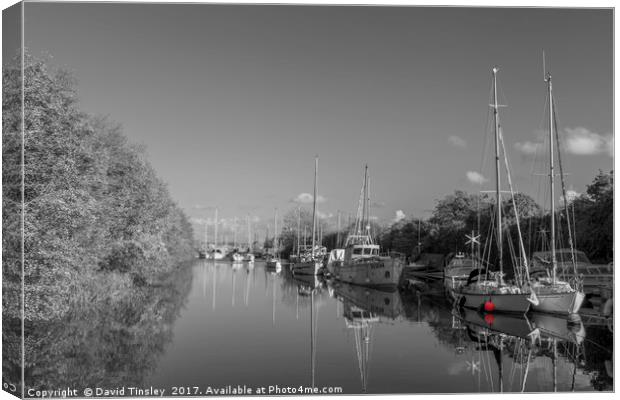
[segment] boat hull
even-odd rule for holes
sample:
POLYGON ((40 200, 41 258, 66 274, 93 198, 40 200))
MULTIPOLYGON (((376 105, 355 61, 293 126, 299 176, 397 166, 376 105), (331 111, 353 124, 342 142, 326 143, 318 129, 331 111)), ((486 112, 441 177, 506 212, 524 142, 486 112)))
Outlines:
POLYGON ((567 315, 570 314, 574 314, 578 312, 585 298, 584 293, 574 290, 569 292, 551 293, 543 293, 535 292, 539 302, 537 305, 533 304, 531 306, 532 311, 546 313, 567 315))
POLYGON ((278 273, 281 271, 282 267, 281 262, 278 260, 270 260, 265 263, 265 267, 267 270, 274 271, 278 273))
POLYGON ((477 310, 483 310, 487 301, 494 305, 492 312, 514 313, 526 313, 530 307, 530 303, 527 299, 527 294, 512 294, 490 293, 465 293, 461 292, 457 295, 459 296, 458 304, 459 304, 466 308, 477 310))
POLYGON ((444 286, 446 289, 446 291, 450 297, 455 298, 457 295, 457 291, 463 286, 467 283, 468 276, 444 276, 444 286))
POLYGON ((320 275, 322 272, 323 264, 318 261, 309 261, 305 262, 299 262, 291 265, 291 270, 293 274, 308 275, 320 275))
POLYGON ((348 263, 342 262, 335 262, 328 266, 329 271, 336 280, 357 285, 379 288, 391 289, 395 290, 398 287, 403 268, 402 260, 389 258, 382 258, 380 259, 348 263))

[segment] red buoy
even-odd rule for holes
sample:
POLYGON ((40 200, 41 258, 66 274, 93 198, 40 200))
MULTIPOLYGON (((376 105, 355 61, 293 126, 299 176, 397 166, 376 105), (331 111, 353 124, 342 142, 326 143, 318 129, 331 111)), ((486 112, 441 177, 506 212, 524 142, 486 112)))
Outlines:
POLYGON ((486 314, 484 317, 485 322, 490 326, 493 324, 494 320, 494 315, 492 314, 486 314))
POLYGON ((487 312, 492 312, 495 310, 495 306, 493 302, 491 301, 486 301, 484 305, 484 310, 487 312))

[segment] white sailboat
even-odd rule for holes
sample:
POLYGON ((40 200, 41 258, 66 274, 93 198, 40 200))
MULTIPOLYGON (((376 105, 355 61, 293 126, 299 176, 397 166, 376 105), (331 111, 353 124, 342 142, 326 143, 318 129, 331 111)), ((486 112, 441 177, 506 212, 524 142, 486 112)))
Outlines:
POLYGON ((301 258, 295 263, 291 265, 291 270, 293 274, 317 275, 322 274, 323 266, 322 256, 320 254, 316 254, 316 216, 317 212, 316 208, 318 165, 318 156, 315 159, 315 176, 314 181, 313 204, 312 248, 310 254, 301 258))
POLYGON ((282 268, 281 261, 279 255, 278 245, 277 214, 277 209, 275 209, 274 218, 274 229, 273 250, 273 254, 267 256, 265 267, 270 270, 274 271, 278 274, 282 268))
MULTIPOLYGON (((503 139, 500 133, 497 96, 497 76, 498 68, 492 68, 493 81, 493 102, 492 106, 494 117, 495 153, 496 197, 496 239, 499 272, 487 272, 484 278, 480 273, 477 280, 470 280, 464 285, 457 289, 456 303, 468 308, 487 311, 525 313, 530 305, 527 292, 522 285, 509 283, 504 280, 503 263, 503 241, 502 204, 500 180, 500 144, 503 148, 503 139)), ((524 247, 519 233, 520 250, 524 256, 524 247)), ((518 227, 518 215, 513 196, 513 204, 518 227)), ((510 175, 508 170, 507 175, 510 186, 510 175)), ((507 156, 504 151, 504 158, 507 156)))
POLYGON ((338 280, 359 285, 394 289, 398 286, 405 261, 404 256, 396 254, 388 255, 380 255, 380 246, 374 242, 370 231, 369 216, 368 171, 368 166, 366 165, 354 231, 348 235, 345 244, 345 249, 335 249, 331 251, 328 262, 327 269, 338 280))
MULTIPOLYGON (((585 298, 581 283, 577 278, 577 273, 575 251, 573 244, 568 207, 565 202, 566 217, 570 248, 570 257, 573 268, 573 276, 572 283, 558 278, 557 271, 558 262, 556 252, 555 198, 554 144, 554 130, 557 135, 557 127, 554 123, 554 104, 552 92, 552 79, 550 73, 545 73, 545 80, 547 84, 549 107, 549 164, 550 170, 549 174, 550 196, 550 245, 549 260, 550 268, 546 276, 535 278, 531 283, 531 287, 539 301, 532 304, 532 311, 559 314, 573 314, 578 312, 585 298)), ((566 193, 563 180, 561 159, 558 152, 558 157, 563 195, 566 200, 566 193)))
POLYGON ((251 224, 250 217, 248 214, 247 219, 248 243, 248 249, 247 253, 244 254, 243 259, 246 262, 250 263, 254 263, 255 259, 255 256, 252 251, 251 229, 251 224))
POLYGON ((226 249, 218 246, 218 209, 216 206, 215 210, 214 227, 214 246, 213 250, 208 253, 208 258, 212 260, 221 260, 225 258, 226 254, 226 249))

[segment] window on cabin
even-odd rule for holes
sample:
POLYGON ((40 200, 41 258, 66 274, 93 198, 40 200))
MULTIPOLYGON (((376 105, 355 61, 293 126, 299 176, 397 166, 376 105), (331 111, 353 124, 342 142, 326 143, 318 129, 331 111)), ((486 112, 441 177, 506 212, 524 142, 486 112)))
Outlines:
POLYGON ((353 254, 356 255, 360 255, 362 254, 362 250, 364 249, 361 248, 354 248, 353 250, 353 254))
POLYGON ((364 254, 366 255, 370 255, 372 254, 372 250, 374 249, 369 248, 365 248, 364 250, 364 254))

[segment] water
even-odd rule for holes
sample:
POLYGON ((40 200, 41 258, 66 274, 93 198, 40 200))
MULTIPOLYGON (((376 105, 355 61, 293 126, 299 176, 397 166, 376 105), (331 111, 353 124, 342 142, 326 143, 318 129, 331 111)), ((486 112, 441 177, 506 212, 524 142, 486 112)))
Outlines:
MULTIPOLYGON (((310 277, 300 280, 289 273, 286 267, 278 274, 266 270, 262 263, 235 265, 202 261, 193 266, 193 283, 187 304, 175 325, 174 338, 153 374, 145 380, 148 385, 167 387, 205 385, 219 387, 242 385, 251 386, 290 386, 342 387, 345 393, 400 393, 500 391, 497 358, 502 355, 503 391, 522 391, 528 353, 530 357, 525 391, 553 391, 553 345, 556 349, 556 391, 593 390, 592 376, 602 371, 591 371, 583 362, 585 349, 602 344, 587 342, 587 328, 580 323, 568 324, 565 319, 542 316, 529 318, 554 335, 542 334, 538 346, 530 346, 527 339, 504 334, 475 336, 488 323, 476 315, 467 315, 465 320, 453 317, 451 307, 443 295, 441 287, 422 285, 417 292, 384 292, 346 284, 330 284, 310 277), (480 343, 472 342, 472 336, 486 338, 480 343), (501 352, 497 344, 492 342, 503 340, 501 352)), ((496 316, 493 324, 500 328, 508 326, 508 333, 520 333, 521 324, 527 326, 527 320, 496 316)), ((611 348, 599 355, 612 360, 611 348)), ((607 343, 601 346, 611 346, 611 331, 607 343)))
POLYGON ((72 321, 32 328, 30 342, 36 357, 26 371, 27 386, 39 389, 100 387, 112 390, 130 386, 165 389, 168 396, 174 390, 204 395, 206 388, 248 387, 255 391, 257 387, 304 388, 340 388, 344 394, 371 393, 428 393, 508 391, 570 391, 611 390, 612 332, 604 325, 590 325, 555 317, 536 315, 525 318, 480 315, 474 312, 455 315, 440 286, 419 282, 414 289, 388 292, 306 278, 302 280, 293 277, 285 266, 280 274, 267 270, 260 261, 254 265, 196 260, 163 286, 150 289, 122 306, 77 316, 72 321))

